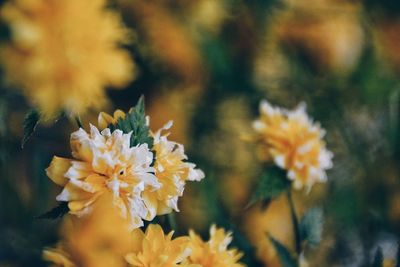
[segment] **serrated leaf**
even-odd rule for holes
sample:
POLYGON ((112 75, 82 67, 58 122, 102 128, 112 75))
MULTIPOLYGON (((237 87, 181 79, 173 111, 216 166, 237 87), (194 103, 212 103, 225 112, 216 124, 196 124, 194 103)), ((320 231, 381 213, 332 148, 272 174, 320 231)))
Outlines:
POLYGON ((373 262, 372 267, 383 267, 383 255, 381 247, 378 247, 376 252, 374 258, 373 262))
POLYGON ((318 246, 321 241, 323 228, 323 210, 320 208, 312 208, 303 216, 299 224, 300 236, 302 242, 306 241, 309 246, 313 247, 318 246))
POLYGON ((26 115, 24 119, 23 127, 24 129, 24 133, 23 138, 21 142, 21 147, 23 148, 27 141, 31 136, 35 130, 38 123, 40 119, 40 115, 38 111, 35 109, 31 109, 26 115))
POLYGON ((282 267, 298 267, 297 261, 290 251, 282 244, 277 240, 272 237, 273 236, 268 235, 268 237, 275 249, 277 253, 281 263, 282 267))
POLYGON ((118 129, 126 133, 132 132, 130 144, 131 146, 135 146, 139 144, 144 144, 144 143, 148 144, 149 148, 151 149, 153 145, 153 139, 150 135, 150 130, 146 122, 145 109, 144 102, 144 98, 145 97, 141 96, 138 101, 135 107, 134 107, 126 114, 125 118, 120 118, 117 122, 115 126, 110 125, 110 129, 113 130, 118 129))
POLYGON ((267 203, 271 198, 275 198, 279 196, 282 192, 288 189, 290 185, 290 181, 286 177, 286 172, 283 170, 275 166, 269 167, 265 169, 263 173, 260 177, 257 184, 253 194, 252 194, 250 202, 248 206, 249 206, 259 201, 264 201, 262 202, 267 203))
POLYGON ((69 212, 68 202, 61 202, 58 206, 43 214, 36 217, 38 219, 55 219, 63 217, 65 214, 69 212))

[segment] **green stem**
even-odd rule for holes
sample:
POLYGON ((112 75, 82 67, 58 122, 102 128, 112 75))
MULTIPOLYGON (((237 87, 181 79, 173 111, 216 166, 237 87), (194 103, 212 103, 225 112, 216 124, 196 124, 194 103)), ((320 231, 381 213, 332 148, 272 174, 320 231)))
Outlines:
POLYGON ((171 212, 171 213, 168 214, 167 217, 168 222, 169 226, 171 229, 172 230, 176 231, 177 230, 177 226, 176 221, 175 214, 171 212))
POLYGON ((300 255, 301 251, 301 241, 299 227, 299 223, 298 218, 296 214, 295 208, 291 192, 291 189, 288 189, 287 193, 288 203, 289 201, 290 210, 293 226, 294 235, 294 239, 295 247, 297 255, 300 255))

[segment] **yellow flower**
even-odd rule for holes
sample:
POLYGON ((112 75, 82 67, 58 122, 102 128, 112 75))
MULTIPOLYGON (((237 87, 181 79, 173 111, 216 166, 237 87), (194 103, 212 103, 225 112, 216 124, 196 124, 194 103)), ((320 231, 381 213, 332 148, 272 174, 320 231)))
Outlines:
POLYGON ((291 111, 272 106, 265 100, 260 103, 260 117, 253 124, 253 128, 257 132, 258 138, 267 153, 267 156, 272 158, 276 165, 288 171, 287 175, 289 179, 293 181, 293 185, 297 190, 306 187, 309 191, 315 182, 325 182, 327 178, 325 170, 332 167, 332 153, 326 149, 324 141, 322 139, 325 134, 324 130, 320 128, 319 124, 313 123, 307 115, 305 111, 305 105, 300 105, 293 111, 291 111))
POLYGON ((190 241, 190 247, 192 251, 188 259, 190 263, 205 267, 241 267, 246 266, 237 261, 244 255, 235 249, 227 249, 228 245, 230 244, 232 240, 231 233, 226 233, 224 229, 220 228, 219 230, 214 224, 210 230, 210 238, 208 242, 204 242, 200 237, 191 230, 189 233, 190 241))
POLYGON ((129 31, 122 24, 120 16, 115 12, 106 8, 107 0, 92 0, 88 1, 74 0, 17 0, 11 1, 2 7, 0 16, 10 27, 12 35, 11 42, 1 46, 0 55, 3 65, 7 82, 12 85, 21 88, 33 104, 38 106, 47 118, 54 116, 61 108, 73 115, 80 114, 91 108, 97 109, 106 104, 105 87, 124 87, 134 76, 134 66, 128 52, 118 46, 129 41, 129 31))
POLYGON ((112 194, 106 194, 99 198, 96 202, 90 215, 79 218, 75 216, 66 216, 63 220, 61 227, 61 240, 56 248, 44 250, 44 259, 51 262, 57 266, 68 266, 65 262, 71 262, 72 266, 93 267, 126 267, 126 262, 123 256, 129 252, 132 241, 129 223, 120 216, 117 210, 113 209, 112 198, 112 194))
POLYGON ((82 215, 89 212, 94 202, 103 194, 109 192, 113 194, 113 203, 118 209, 122 217, 127 218, 130 222, 132 229, 143 225, 142 219, 151 220, 156 216, 149 211, 149 205, 141 195, 145 190, 153 191, 158 189, 161 185, 153 174, 155 170, 150 166, 153 161, 153 156, 146 143, 130 148, 130 141, 131 133, 125 135, 121 130, 116 130, 111 134, 110 129, 106 128, 100 133, 95 126, 90 125, 90 134, 81 129, 71 134, 71 146, 73 159, 54 157, 47 171, 47 176, 57 184, 64 187, 63 191, 57 197, 57 201, 66 201, 72 214, 82 215))
MULTIPOLYGON (((178 198, 182 197, 186 181, 199 181, 203 179, 205 175, 200 169, 195 169, 196 165, 190 162, 186 162, 187 158, 185 154, 183 145, 166 139, 169 133, 162 135, 162 131, 172 128, 172 121, 170 121, 155 133, 151 133, 154 139, 154 145, 152 149, 155 154, 154 171, 161 188, 153 191, 146 190, 142 195, 146 203, 151 219, 156 215, 161 215, 169 213, 173 210, 178 211, 178 198)), ((124 118, 125 114, 121 111, 117 109, 112 116, 103 112, 99 114, 98 122, 99 128, 106 127, 111 124, 115 124, 120 117, 124 118)))
POLYGON ((147 202, 152 203, 150 210, 152 214, 162 215, 171 212, 171 210, 179 211, 177 202, 179 197, 183 195, 183 193, 186 181, 199 181, 204 178, 204 174, 200 169, 195 169, 196 165, 192 163, 184 161, 188 158, 185 154, 183 145, 169 140, 167 139, 168 133, 162 136, 161 134, 163 130, 168 130, 172 125, 172 120, 162 128, 153 134, 154 142, 153 150, 155 151, 155 161, 154 166, 156 179, 161 185, 160 189, 155 191, 146 191, 143 195, 147 202))
POLYGON ((125 256, 126 261, 132 266, 139 267, 163 267, 186 266, 196 266, 187 263, 183 263, 190 253, 189 244, 189 237, 180 237, 172 240, 173 231, 166 235, 165 235, 161 227, 155 224, 150 224, 147 228, 145 234, 139 228, 133 232, 133 250, 125 256))

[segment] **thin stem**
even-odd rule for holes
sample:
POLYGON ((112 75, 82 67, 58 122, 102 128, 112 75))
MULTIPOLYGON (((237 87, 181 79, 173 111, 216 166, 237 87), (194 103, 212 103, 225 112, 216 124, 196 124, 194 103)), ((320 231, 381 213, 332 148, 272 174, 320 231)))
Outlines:
POLYGON ((290 210, 293 226, 294 235, 295 239, 294 242, 297 255, 300 255, 301 251, 301 241, 299 227, 299 222, 296 213, 292 196, 291 191, 291 189, 288 189, 287 193, 288 203, 289 201, 290 210))
POLYGON ((168 222, 169 226, 171 229, 172 230, 176 231, 177 230, 177 226, 176 221, 175 214, 171 212, 171 213, 168 214, 167 217, 168 222))

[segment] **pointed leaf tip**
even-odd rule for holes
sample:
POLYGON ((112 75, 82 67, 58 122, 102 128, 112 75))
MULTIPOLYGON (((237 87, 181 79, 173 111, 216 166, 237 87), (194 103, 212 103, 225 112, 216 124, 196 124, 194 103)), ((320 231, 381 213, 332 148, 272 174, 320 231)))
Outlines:
POLYGON ((275 249, 277 253, 281 263, 282 267, 298 267, 297 261, 296 260, 293 256, 291 252, 281 243, 270 235, 268 233, 268 237, 275 249))
POLYGON ((40 119, 40 113, 35 109, 33 109, 29 111, 28 112, 25 116, 23 125, 24 133, 21 143, 21 148, 24 148, 24 146, 28 140, 32 135, 33 134, 40 119))
POLYGON ((45 212, 45 213, 40 215, 35 218, 39 219, 57 219, 62 217, 67 213, 69 212, 68 202, 61 202, 60 204, 49 211, 45 212))

